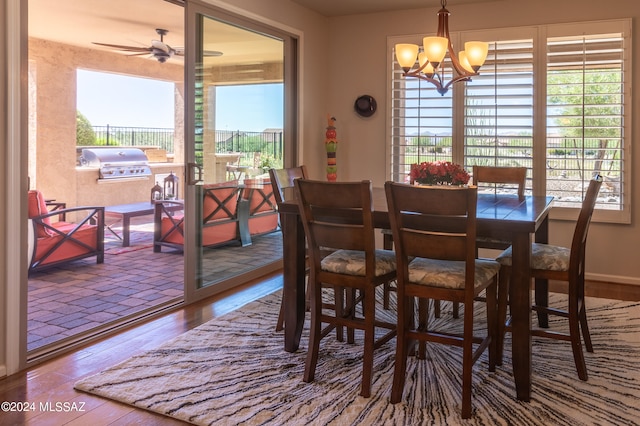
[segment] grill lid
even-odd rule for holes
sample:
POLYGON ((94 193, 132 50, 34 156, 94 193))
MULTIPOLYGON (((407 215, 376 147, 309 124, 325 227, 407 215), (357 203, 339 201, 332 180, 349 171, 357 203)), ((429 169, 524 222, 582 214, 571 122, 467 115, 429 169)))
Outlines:
POLYGON ((135 148, 109 147, 103 148, 88 148, 82 149, 82 154, 79 160, 82 166, 99 168, 100 178, 104 179, 145 176, 151 176, 151 171, 146 154, 142 150, 135 148))

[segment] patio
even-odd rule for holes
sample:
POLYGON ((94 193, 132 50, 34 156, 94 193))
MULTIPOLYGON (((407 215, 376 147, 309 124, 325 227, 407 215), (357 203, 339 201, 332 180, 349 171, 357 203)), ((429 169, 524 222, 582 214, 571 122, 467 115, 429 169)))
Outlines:
MULTIPOLYGON (((132 219, 131 232, 131 247, 126 247, 109 231, 105 232, 105 263, 96 265, 95 258, 79 260, 63 266, 32 274, 28 282, 28 350, 30 351, 134 314, 180 301, 183 294, 183 254, 166 250, 155 254, 152 248, 153 224, 151 215, 132 219)), ((243 247, 234 244, 205 251, 204 268, 208 277, 214 276, 221 281, 232 276, 248 271, 282 256, 282 237, 280 232, 254 237, 252 246, 243 247)), ((111 228, 118 233, 122 229, 117 225, 111 228)))

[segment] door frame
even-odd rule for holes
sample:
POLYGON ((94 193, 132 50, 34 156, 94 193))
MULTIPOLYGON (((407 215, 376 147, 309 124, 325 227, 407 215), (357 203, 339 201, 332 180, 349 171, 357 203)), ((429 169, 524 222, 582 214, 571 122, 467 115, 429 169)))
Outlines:
MULTIPOLYGON (((191 171, 189 165, 196 163, 194 138, 195 132, 195 113, 196 53, 199 46, 200 21, 198 17, 202 15, 267 35, 274 36, 284 41, 284 133, 285 137, 284 148, 284 166, 287 167, 298 163, 299 146, 298 103, 299 62, 298 58, 299 34, 254 16, 249 19, 248 14, 221 8, 198 0, 185 0, 185 74, 184 78, 185 86, 184 96, 185 100, 185 140, 184 158, 186 182, 190 179, 191 171)), ((282 268, 283 263, 282 259, 216 284, 199 288, 198 275, 199 267, 196 234, 199 230, 196 223, 196 185, 189 185, 185 184, 185 216, 189 220, 185 220, 184 271, 185 286, 184 291, 185 305, 222 292, 246 282, 282 268)))

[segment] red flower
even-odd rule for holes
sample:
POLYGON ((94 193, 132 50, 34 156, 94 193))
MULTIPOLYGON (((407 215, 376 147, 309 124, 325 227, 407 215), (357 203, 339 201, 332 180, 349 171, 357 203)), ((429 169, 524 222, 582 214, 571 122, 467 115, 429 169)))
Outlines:
POLYGON ((412 164, 410 171, 410 180, 423 184, 438 184, 463 185, 468 183, 469 179, 469 174, 460 165, 450 162, 445 162, 437 161, 435 162, 423 162, 419 164, 412 164))

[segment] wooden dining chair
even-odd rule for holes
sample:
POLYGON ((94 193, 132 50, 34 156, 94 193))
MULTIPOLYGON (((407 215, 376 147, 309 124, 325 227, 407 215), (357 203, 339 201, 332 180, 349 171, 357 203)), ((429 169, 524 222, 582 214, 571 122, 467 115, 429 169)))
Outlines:
POLYGON ((375 248, 375 242, 372 207, 372 189, 370 181, 354 182, 330 182, 296 179, 294 183, 302 221, 308 243, 310 262, 309 288, 311 311, 311 322, 309 342, 304 374, 304 382, 313 382, 319 354, 321 340, 334 328, 346 327, 348 331, 348 341, 353 342, 353 329, 364 330, 362 379, 360 396, 370 397, 374 350, 393 338, 396 333, 396 324, 375 320, 376 287, 396 278, 396 258, 394 252, 375 248), (323 310, 322 295, 324 289, 333 289, 336 299, 335 311, 323 310), (375 335, 376 326, 387 330, 378 340, 375 335), (344 306, 339 300, 345 289, 347 296, 344 306), (362 312, 357 312, 356 307, 361 302, 363 307, 362 312), (355 298, 357 289, 359 297, 355 298))
POLYGON ((405 382, 407 358, 416 339, 422 347, 426 341, 462 347, 462 418, 470 418, 472 410, 472 367, 485 350, 489 348, 489 370, 494 372, 496 363, 497 300, 497 275, 501 265, 491 259, 476 259, 476 224, 477 190, 476 186, 460 187, 434 186, 430 187, 418 187, 388 181, 385 185, 390 220, 397 260, 398 328, 394 375, 391 396, 391 403, 401 402, 405 382), (414 298, 419 301, 442 300, 464 303, 463 333, 452 333, 442 329, 431 329, 426 317, 421 317, 416 327, 414 313, 414 298), (486 292, 487 333, 483 336, 478 335, 474 329, 474 298, 482 291, 486 292))
MULTIPOLYGON (((588 352, 594 352, 588 328, 585 303, 585 292, 584 285, 586 241, 589 227, 602 181, 602 176, 596 176, 590 182, 579 214, 570 248, 546 244, 532 243, 530 276, 535 279, 556 280, 565 283, 568 301, 566 309, 561 309, 535 304, 531 307, 533 311, 567 318, 569 323, 569 333, 540 328, 532 330, 532 335, 567 341, 571 342, 575 364, 580 379, 586 381, 588 377, 582 346, 580 330, 588 352)), ((512 260, 512 249, 510 247, 495 259, 502 265, 498 299, 498 364, 501 364, 504 332, 510 329, 506 316, 512 260)), ((547 293, 543 299, 548 300, 547 293)))
MULTIPOLYGON (((489 190, 497 192, 499 187, 503 191, 515 191, 520 200, 524 200, 524 194, 526 182, 527 167, 512 167, 480 166, 474 165, 472 169, 472 184, 477 186, 480 193, 483 190, 489 190)), ((478 237, 476 243, 476 249, 482 249, 504 250, 510 246, 511 242, 488 237, 478 237)), ((452 308, 452 314, 454 318, 459 318, 459 303, 454 302, 452 308)), ((439 302, 436 300, 435 305, 436 316, 440 316, 440 309, 439 302)), ((478 300, 482 301, 483 297, 479 297, 478 300)))
MULTIPOLYGON (((294 180, 298 178, 308 178, 307 171, 305 164, 300 166, 280 169, 270 169, 269 172, 270 180, 276 204, 280 204, 286 200, 293 198, 294 180)), ((281 331, 284 327, 284 304, 282 299, 276 326, 276 331, 281 331)), ((307 298, 307 306, 308 304, 308 296, 307 298)))

